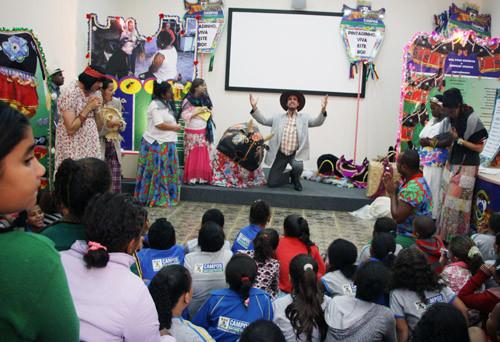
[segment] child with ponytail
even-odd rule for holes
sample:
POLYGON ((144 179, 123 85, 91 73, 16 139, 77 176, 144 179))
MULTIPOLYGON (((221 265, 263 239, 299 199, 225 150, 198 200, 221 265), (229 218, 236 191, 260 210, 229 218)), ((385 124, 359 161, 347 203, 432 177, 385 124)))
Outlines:
POLYGON ((192 320, 193 324, 200 326, 206 329, 213 338, 219 342, 237 341, 245 328, 254 321, 260 319, 273 320, 273 313, 270 296, 265 292, 259 289, 253 288, 257 274, 257 266, 252 258, 244 254, 238 253, 233 256, 226 266, 226 278, 229 288, 212 291, 210 296, 192 320))
POLYGON ((315 342, 323 341, 326 335, 327 327, 323 312, 326 305, 325 297, 318 291, 317 280, 318 264, 310 255, 304 254, 300 254, 291 259, 289 270, 292 286, 292 294, 288 294, 273 301, 274 322, 282 331, 287 341, 300 341, 315 342))
POLYGON ((355 264, 357 255, 357 250, 355 245, 349 241, 342 239, 335 239, 330 245, 328 249, 328 261, 327 272, 321 279, 319 286, 324 289, 329 296, 334 297, 338 295, 349 295, 354 297, 356 293, 356 288, 353 283, 352 279, 356 271, 357 267, 355 264))
POLYGON ((326 270, 325 264, 316 246, 310 239, 309 227, 306 219, 296 214, 293 214, 286 217, 284 221, 284 237, 280 239, 278 247, 276 251, 276 258, 280 263, 280 273, 279 284, 280 290, 286 293, 291 293, 292 286, 289 280, 289 268, 290 262, 296 255, 303 254, 311 255, 318 265, 318 270, 317 275, 320 279, 324 274, 326 270))

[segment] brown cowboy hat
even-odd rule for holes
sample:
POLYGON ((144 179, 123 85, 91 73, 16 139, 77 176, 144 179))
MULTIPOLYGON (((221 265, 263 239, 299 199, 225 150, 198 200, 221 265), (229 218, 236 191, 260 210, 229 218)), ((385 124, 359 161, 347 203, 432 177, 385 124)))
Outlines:
POLYGON ((304 95, 300 92, 295 90, 290 90, 282 93, 280 97, 280 103, 283 109, 286 111, 288 110, 287 103, 289 97, 293 95, 297 97, 299 102, 298 106, 297 111, 301 111, 305 105, 305 99, 304 95))

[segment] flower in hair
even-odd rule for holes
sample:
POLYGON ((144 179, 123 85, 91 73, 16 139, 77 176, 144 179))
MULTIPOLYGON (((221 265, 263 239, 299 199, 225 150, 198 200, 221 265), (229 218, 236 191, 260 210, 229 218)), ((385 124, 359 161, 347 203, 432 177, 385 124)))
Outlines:
POLYGON ((308 263, 304 265, 303 268, 304 272, 308 270, 309 269, 313 270, 313 268, 312 264, 308 263))
POLYGON ((471 258, 478 254, 481 255, 481 254, 477 246, 472 246, 474 247, 471 247, 468 253, 468 258, 471 258))

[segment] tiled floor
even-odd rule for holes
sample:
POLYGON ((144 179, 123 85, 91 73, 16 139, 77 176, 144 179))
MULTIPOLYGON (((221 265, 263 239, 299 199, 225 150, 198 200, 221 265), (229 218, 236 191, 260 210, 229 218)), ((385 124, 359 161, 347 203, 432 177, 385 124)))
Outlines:
MULTIPOLYGON (((293 213, 302 215, 308 221, 311 233, 311 239, 318 247, 321 253, 326 251, 330 243, 337 238, 344 238, 354 243, 358 247, 358 254, 361 249, 371 238, 374 221, 356 219, 347 212, 308 210, 285 208, 272 208, 272 214, 271 221, 267 227, 277 229, 281 236, 283 236, 283 221, 286 216, 293 213)), ((176 231, 177 243, 183 245, 187 240, 197 237, 202 215, 207 209, 217 208, 225 215, 225 233, 228 240, 233 242, 239 230, 248 224, 249 206, 183 201, 175 208, 163 208, 157 207, 148 209, 151 223, 157 218, 166 217, 173 225, 176 231)))

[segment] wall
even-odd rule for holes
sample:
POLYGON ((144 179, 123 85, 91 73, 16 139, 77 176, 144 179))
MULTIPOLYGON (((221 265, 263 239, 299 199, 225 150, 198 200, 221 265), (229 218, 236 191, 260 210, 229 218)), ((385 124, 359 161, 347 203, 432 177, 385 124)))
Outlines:
MULTIPOLYGON (((12 15, 19 12, 14 2, 3 3, 0 21, 4 27, 16 27, 23 26, 34 29, 38 34, 49 64, 56 63, 64 69, 68 80, 73 79, 84 68, 87 43, 88 27, 85 13, 97 13, 102 24, 108 16, 135 17, 140 33, 147 36, 155 33, 158 27, 158 13, 184 16, 183 0, 151 0, 144 2, 111 0, 103 1, 91 0, 81 1, 45 0, 43 7, 38 0, 24 0, 22 7, 30 9, 21 16, 12 15)), ((358 164, 363 157, 373 158, 386 152, 388 146, 395 144, 398 127, 398 123, 403 49, 414 34, 421 31, 431 32, 433 28, 433 15, 444 11, 452 1, 421 0, 417 2, 406 0, 373 0, 373 9, 386 8, 386 35, 375 61, 380 81, 368 80, 366 98, 359 102, 359 119, 357 157, 358 164)), ((324 125, 310 130, 311 160, 305 164, 305 169, 314 169, 318 157, 324 153, 331 153, 339 156, 343 154, 352 159, 354 153, 355 122, 357 107, 357 99, 330 97, 328 109, 329 115, 324 125)), ((226 42, 227 32, 225 29, 215 55, 214 71, 209 73, 204 70, 203 76, 206 80, 215 108, 215 118, 219 133, 234 123, 246 121, 250 118, 249 111, 248 93, 224 91, 226 42)), ((231 7, 291 10, 292 0, 225 0, 224 10, 231 7)), ((356 1, 308 0, 306 10, 340 12, 343 3, 355 8, 356 1)), ((277 94, 253 94, 259 98, 259 106, 266 115, 281 111, 277 94)), ((481 7, 480 12, 500 13, 500 5, 497 0, 475 0, 481 7)), ((304 112, 314 114, 320 109, 321 96, 307 96, 304 112)), ((493 32, 495 37, 500 37, 500 19, 493 17, 493 32)), ((290 37, 290 53, 301 44, 290 37)), ((270 128, 261 128, 262 133, 267 134, 270 128)), ((346 78, 349 69, 346 65, 346 78)), ((310 34, 315 34, 313 27, 310 34)), ((310 63, 314 63, 313 55, 310 63)))

